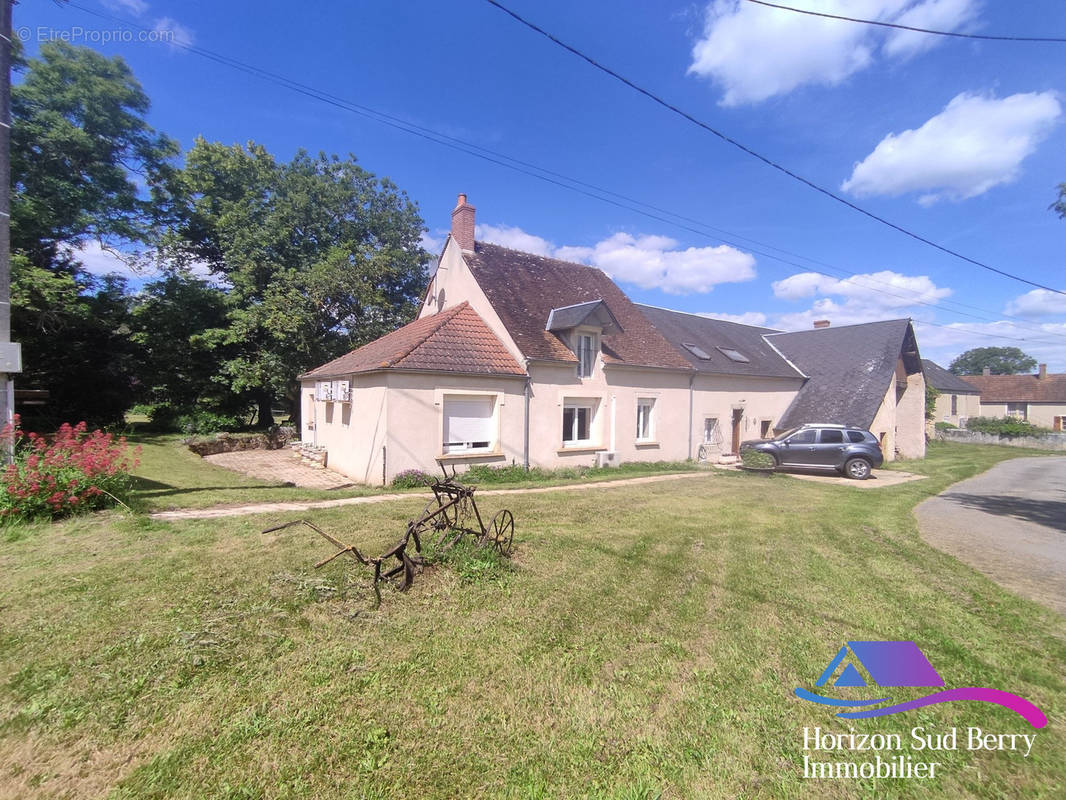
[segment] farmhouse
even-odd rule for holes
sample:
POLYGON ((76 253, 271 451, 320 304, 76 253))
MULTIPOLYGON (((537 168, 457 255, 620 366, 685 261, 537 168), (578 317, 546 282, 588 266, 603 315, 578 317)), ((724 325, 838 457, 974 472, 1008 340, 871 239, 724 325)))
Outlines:
POLYGON ((958 427, 965 427, 968 418, 981 415, 980 400, 980 392, 976 387, 930 360, 923 359, 923 368, 927 384, 933 387, 939 393, 936 399, 932 422, 946 422, 958 427))
POLYGON ((475 208, 460 194, 449 236, 415 322, 301 376, 302 441, 327 450, 328 466, 362 482, 387 482, 404 470, 436 471, 439 463, 462 470, 468 464, 518 464, 550 468, 641 461, 671 461, 736 454, 741 440, 772 436, 774 431, 806 422, 841 422, 871 429, 880 436, 887 458, 924 456, 924 377, 911 323, 905 320, 787 333, 635 304, 602 270, 475 241, 475 208))
POLYGON ((964 376, 963 380, 980 392, 980 415, 992 417, 1010 416, 1056 431, 1066 431, 1066 373, 1048 373, 1046 364, 1039 364, 1037 374, 964 376))

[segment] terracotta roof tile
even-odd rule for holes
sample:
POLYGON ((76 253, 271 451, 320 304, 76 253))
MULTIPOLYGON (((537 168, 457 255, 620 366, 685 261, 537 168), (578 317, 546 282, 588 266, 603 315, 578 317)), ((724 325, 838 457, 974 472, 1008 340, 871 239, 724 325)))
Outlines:
POLYGON ((612 280, 599 269, 583 265, 517 251, 478 241, 474 253, 463 253, 477 281, 522 353, 529 359, 568 362, 576 362, 576 356, 558 335, 545 329, 551 310, 602 299, 619 323, 622 332, 603 337, 604 362, 689 370, 693 368, 655 328, 612 280))
POLYGON ((982 403, 1028 402, 1033 403, 1066 403, 1066 373, 1049 373, 1042 379, 1032 374, 977 376, 960 376, 968 383, 980 390, 982 403))
POLYGON ((525 375, 524 371, 467 301, 436 314, 418 319, 360 348, 306 373, 302 378, 324 378, 385 369, 425 370, 477 374, 525 375))

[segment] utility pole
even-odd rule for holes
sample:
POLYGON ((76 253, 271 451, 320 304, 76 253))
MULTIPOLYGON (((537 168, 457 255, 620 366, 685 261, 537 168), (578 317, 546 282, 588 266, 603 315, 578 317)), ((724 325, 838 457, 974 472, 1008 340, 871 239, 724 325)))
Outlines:
MULTIPOLYGON (((11 421, 14 411, 14 374, 21 372, 21 349, 19 344, 11 342, 10 329, 11 310, 10 301, 10 207, 11 185, 10 153, 11 133, 11 73, 12 51, 12 8, 15 0, 0 0, 2 7, 0 11, 0 427, 11 421)), ((12 457, 9 447, 0 452, 0 459, 6 462, 12 457)))

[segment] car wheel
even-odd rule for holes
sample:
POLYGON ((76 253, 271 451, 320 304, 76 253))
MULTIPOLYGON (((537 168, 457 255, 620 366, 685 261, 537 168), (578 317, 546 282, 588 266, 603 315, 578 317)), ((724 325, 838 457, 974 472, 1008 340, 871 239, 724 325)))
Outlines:
POLYGON ((864 480, 869 477, 872 469, 870 462, 863 458, 851 458, 845 465, 844 470, 844 474, 849 478, 857 480, 864 480))

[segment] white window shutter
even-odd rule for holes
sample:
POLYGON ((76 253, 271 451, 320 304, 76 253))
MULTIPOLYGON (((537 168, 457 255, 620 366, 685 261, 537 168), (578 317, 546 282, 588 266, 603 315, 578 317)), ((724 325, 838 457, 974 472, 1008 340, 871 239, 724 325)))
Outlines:
POLYGON ((493 420, 494 398, 490 396, 484 397, 446 397, 444 401, 444 443, 452 443, 493 442, 495 438, 493 420))

